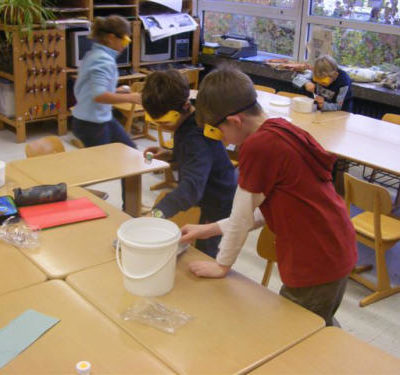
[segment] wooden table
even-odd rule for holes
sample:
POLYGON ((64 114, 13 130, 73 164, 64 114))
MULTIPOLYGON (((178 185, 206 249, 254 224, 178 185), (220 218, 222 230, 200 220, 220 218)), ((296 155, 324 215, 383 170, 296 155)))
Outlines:
POLYGON ((83 359, 90 362, 92 366, 92 374, 172 374, 172 372, 149 352, 94 307, 88 303, 65 283, 61 281, 51 281, 0 296, 1 309, 0 320, 0 327, 4 326, 28 309, 33 309, 41 313, 61 319, 60 321, 29 347, 1 369, 1 374, 42 374, 75 374, 75 364, 83 359))
POLYGON ((89 267, 110 261, 115 259, 115 251, 112 245, 113 240, 116 239, 116 232, 120 225, 127 220, 131 219, 130 216, 108 204, 82 188, 76 187, 68 188, 68 198, 72 199, 76 198, 87 197, 107 213, 107 218, 81 222, 48 229, 41 231, 40 236, 40 247, 36 249, 21 249, 21 251, 41 269, 51 279, 57 278, 62 280, 70 273, 79 271, 89 267))
POLYGON ((114 261, 68 276, 67 281, 77 291, 147 348, 171 368, 181 374, 228 374, 245 372, 273 357, 322 328, 325 322, 321 318, 286 299, 271 292, 260 285, 233 271, 225 279, 203 279, 194 277, 187 268, 190 261, 209 258, 200 252, 192 248, 178 259, 175 285, 173 290, 165 296, 157 297, 158 301, 179 309, 195 317, 173 335, 171 335, 133 321, 123 321, 119 315, 139 300, 124 289, 122 276, 114 261))
POLYGON ((276 117, 281 116, 286 117, 294 123, 307 131, 314 136, 319 143, 327 150, 341 157, 358 163, 399 175, 400 175, 400 126, 394 124, 360 115, 356 115, 346 112, 339 111, 335 112, 320 112, 305 114, 290 110, 289 106, 283 107, 275 106, 270 104, 271 100, 276 100, 283 99, 279 95, 258 91, 258 100, 266 112, 271 117, 276 117))
POLYGON ((70 186, 83 186, 115 179, 123 178, 125 187, 125 211, 129 214, 136 217, 141 216, 141 174, 168 168, 169 164, 163 161, 158 160, 154 160, 150 163, 146 163, 141 152, 137 150, 120 143, 112 143, 107 145, 85 148, 71 151, 15 161, 11 162, 10 164, 27 176, 41 183, 54 184, 65 182, 70 186))
POLYGON ((11 165, 10 163, 6 163, 6 174, 5 185, 0 187, 0 196, 7 195, 13 195, 13 189, 19 187, 23 188, 27 188, 39 184, 35 180, 27 176, 19 170, 11 165))
POLYGON ((41 271, 16 248, 0 240, 0 295, 35 284, 40 283, 46 280, 45 274, 41 271))
POLYGON ((322 375, 341 374, 339 375, 352 374, 400 374, 400 360, 386 353, 381 350, 361 341, 353 336, 338 328, 332 327, 328 327, 318 332, 250 373, 252 375, 264 375, 293 374, 322 375))

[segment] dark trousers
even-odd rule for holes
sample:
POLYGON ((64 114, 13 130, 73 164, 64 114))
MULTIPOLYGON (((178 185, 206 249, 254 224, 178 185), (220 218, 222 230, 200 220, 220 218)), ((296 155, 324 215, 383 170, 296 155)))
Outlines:
MULTIPOLYGON (((201 215, 200 220, 200 224, 211 223, 215 222, 222 219, 229 217, 231 212, 232 206, 232 201, 220 207, 202 207, 201 215)), ((201 251, 213 258, 216 258, 219 249, 218 247, 221 240, 222 236, 216 236, 203 240, 196 240, 196 248, 201 251)))
POLYGON ((95 123, 82 120, 72 117, 72 131, 75 136, 82 141, 85 146, 88 147, 96 146, 111 143, 119 142, 131 147, 136 148, 136 146, 130 138, 120 123, 114 118, 107 122, 103 123, 95 123))
MULTIPOLYGON (((72 131, 75 136, 82 141, 85 147, 89 147, 102 145, 112 143, 122 143, 131 147, 136 148, 135 143, 130 138, 120 123, 114 118, 107 122, 103 123, 95 123, 82 120, 72 117, 72 131)), ((122 194, 122 209, 125 210, 125 190, 123 180, 121 184, 122 194)))
POLYGON ((337 310, 343 298, 348 278, 346 277, 336 281, 311 287, 291 288, 284 285, 281 288, 279 294, 300 305, 322 317, 325 321, 327 326, 340 326, 334 317, 333 317, 337 310))

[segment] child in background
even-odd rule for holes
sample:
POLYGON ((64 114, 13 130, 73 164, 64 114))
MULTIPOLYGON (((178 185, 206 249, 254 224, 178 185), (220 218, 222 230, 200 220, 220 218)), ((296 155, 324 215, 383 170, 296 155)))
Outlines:
POLYGON ((94 146, 116 142, 120 142, 132 147, 136 147, 121 125, 112 115, 112 104, 123 103, 140 103, 140 95, 136 93, 127 93, 120 89, 116 89, 118 80, 118 70, 116 62, 117 56, 128 46, 131 41, 129 37, 131 28, 130 24, 122 17, 114 15, 105 18, 97 17, 93 25, 91 36, 95 42, 90 50, 85 56, 79 70, 77 80, 74 87, 74 92, 77 102, 72 113, 72 133, 83 142, 86 147, 94 146))
POLYGON ((333 317, 342 300, 348 276, 355 264, 357 258, 355 233, 343 200, 335 191, 332 182, 331 171, 336 158, 324 150, 310 134, 281 118, 268 119, 257 101, 257 95, 250 78, 240 71, 225 68, 211 72, 203 79, 196 101, 196 121, 204 126, 205 133, 219 134, 226 143, 240 145, 239 164, 239 180, 231 214, 228 219, 205 225, 187 225, 182 228, 182 242, 190 242, 195 239, 223 234, 216 262, 197 261, 190 264, 190 270, 198 277, 224 278, 235 261, 248 235, 248 231, 267 224, 276 236, 277 263, 283 284, 280 294, 323 317, 328 325, 333 325, 333 317))
POLYGON ((310 81, 306 75, 298 75, 294 78, 293 83, 296 87, 300 88, 304 87, 305 90, 313 94, 318 107, 321 111, 337 111, 341 110, 351 112, 352 108, 351 80, 347 73, 338 68, 336 61, 332 57, 325 55, 316 59, 313 70, 312 80, 310 81))
MULTIPOLYGON (((189 100, 190 89, 187 80, 176 70, 153 72, 147 79, 142 94, 142 104, 149 119, 153 122, 164 128, 175 131, 173 156, 178 166, 179 181, 178 187, 161 200, 152 211, 153 216, 167 218, 173 216, 180 211, 188 209, 193 206, 198 205, 201 209, 201 223, 216 221, 229 216, 236 187, 235 172, 224 145, 219 141, 205 138, 202 133, 202 129, 198 128, 194 116, 194 109, 189 100)), ((198 241, 196 247, 210 256, 215 257, 218 250, 220 235, 204 241, 198 241)), ((143 153, 152 152, 155 158, 166 159, 166 154, 171 152, 157 147, 149 147, 143 153)))

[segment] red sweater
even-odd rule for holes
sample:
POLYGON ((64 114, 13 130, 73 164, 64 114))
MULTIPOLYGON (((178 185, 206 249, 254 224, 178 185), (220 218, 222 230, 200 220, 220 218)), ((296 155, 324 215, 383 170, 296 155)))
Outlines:
POLYGON ((281 118, 268 119, 254 134, 246 139, 241 148, 239 156, 239 186, 252 193, 262 193, 267 197, 260 207, 270 229, 276 234, 276 246, 278 266, 283 283, 290 287, 306 287, 335 281, 349 274, 357 260, 355 232, 343 200, 336 192, 332 183, 331 173, 336 157, 324 150, 310 134, 281 118))

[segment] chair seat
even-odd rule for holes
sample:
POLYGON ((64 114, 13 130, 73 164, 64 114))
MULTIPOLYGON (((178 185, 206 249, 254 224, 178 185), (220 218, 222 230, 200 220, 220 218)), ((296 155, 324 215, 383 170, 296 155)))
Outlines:
MULTIPOLYGON (((361 233, 363 235, 372 239, 374 238, 374 218, 372 212, 364 212, 352 218, 353 224, 357 232, 361 233)), ((381 215, 382 241, 393 241, 400 240, 400 221, 385 215, 381 215)))
MULTIPOLYGON (((122 112, 130 112, 132 108, 132 104, 130 103, 121 103, 117 104, 115 104, 114 103, 113 108, 120 110, 122 112)), ((144 111, 142 105, 136 104, 135 107, 135 112, 140 112, 144 111)))
POLYGON ((169 149, 173 149, 174 147, 174 142, 172 138, 164 142, 164 144, 165 148, 169 149))

